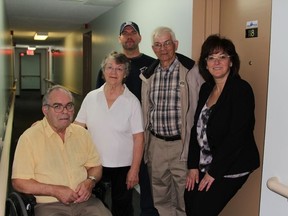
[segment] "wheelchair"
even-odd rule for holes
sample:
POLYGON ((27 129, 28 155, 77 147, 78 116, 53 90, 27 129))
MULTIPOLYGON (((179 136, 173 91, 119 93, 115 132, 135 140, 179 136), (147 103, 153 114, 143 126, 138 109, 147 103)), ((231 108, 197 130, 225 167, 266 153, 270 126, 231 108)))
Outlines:
POLYGON ((34 207, 36 204, 36 199, 33 195, 16 192, 15 191, 10 193, 6 200, 6 205, 5 216, 34 216, 34 207))
MULTIPOLYGON (((29 194, 19 193, 21 192, 12 191, 8 196, 6 200, 6 203, 5 216, 34 216, 34 206, 37 204, 36 199, 33 195, 29 194)), ((108 207, 106 203, 104 202, 105 200, 105 195, 107 188, 107 184, 103 182, 99 181, 101 182, 98 182, 94 188, 93 187, 92 194, 93 194, 102 201, 105 206, 108 207)))

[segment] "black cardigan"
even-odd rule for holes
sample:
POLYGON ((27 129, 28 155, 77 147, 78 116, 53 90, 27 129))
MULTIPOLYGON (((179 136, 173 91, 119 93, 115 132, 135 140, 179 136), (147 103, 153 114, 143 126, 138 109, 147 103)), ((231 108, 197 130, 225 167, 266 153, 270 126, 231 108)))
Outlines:
MULTIPOLYGON (((216 179, 225 175, 242 173, 247 171, 251 172, 259 167, 259 153, 255 141, 253 133, 255 122, 254 110, 255 106, 253 90, 249 84, 238 76, 232 77, 230 73, 223 90, 216 104, 214 105, 207 124, 207 137, 213 158, 208 173, 216 179)), ((199 167, 200 148, 197 139, 197 131, 196 133, 197 122, 202 109, 206 102, 215 84, 205 82, 202 86, 199 93, 199 99, 195 115, 193 129, 192 127, 190 142, 188 157, 188 169, 197 168, 199 167)))

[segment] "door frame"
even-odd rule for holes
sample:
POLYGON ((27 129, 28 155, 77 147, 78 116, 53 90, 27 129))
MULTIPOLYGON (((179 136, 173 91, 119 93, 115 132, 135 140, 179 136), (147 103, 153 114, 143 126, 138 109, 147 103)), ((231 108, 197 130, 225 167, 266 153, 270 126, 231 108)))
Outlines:
POLYGON ((87 93, 91 91, 92 89, 91 78, 92 80, 92 33, 90 30, 89 32, 83 33, 83 71, 82 96, 85 97, 87 93))

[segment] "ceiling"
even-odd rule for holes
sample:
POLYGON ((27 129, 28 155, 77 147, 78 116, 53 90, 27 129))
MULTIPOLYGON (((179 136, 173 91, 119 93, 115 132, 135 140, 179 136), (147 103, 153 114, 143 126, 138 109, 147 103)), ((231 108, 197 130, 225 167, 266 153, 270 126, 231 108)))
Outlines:
POLYGON ((107 11, 121 4, 124 0, 5 0, 5 9, 8 20, 8 27, 13 33, 13 44, 32 45, 51 45, 63 38, 68 34, 85 28, 85 25, 107 11), (48 32, 48 39, 44 41, 34 41, 33 39, 35 32, 48 32))

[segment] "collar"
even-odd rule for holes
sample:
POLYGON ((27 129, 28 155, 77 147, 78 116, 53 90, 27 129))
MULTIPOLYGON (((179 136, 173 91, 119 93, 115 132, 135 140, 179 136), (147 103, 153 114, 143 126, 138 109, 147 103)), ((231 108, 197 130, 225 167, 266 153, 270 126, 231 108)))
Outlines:
MULTIPOLYGON (((50 125, 46 117, 44 117, 43 120, 42 124, 43 124, 44 131, 48 137, 50 137, 54 134, 57 134, 58 136, 58 133, 54 131, 52 127, 50 125)), ((71 126, 72 122, 66 129, 65 133, 65 137, 69 136, 72 131, 71 128, 71 126)))

